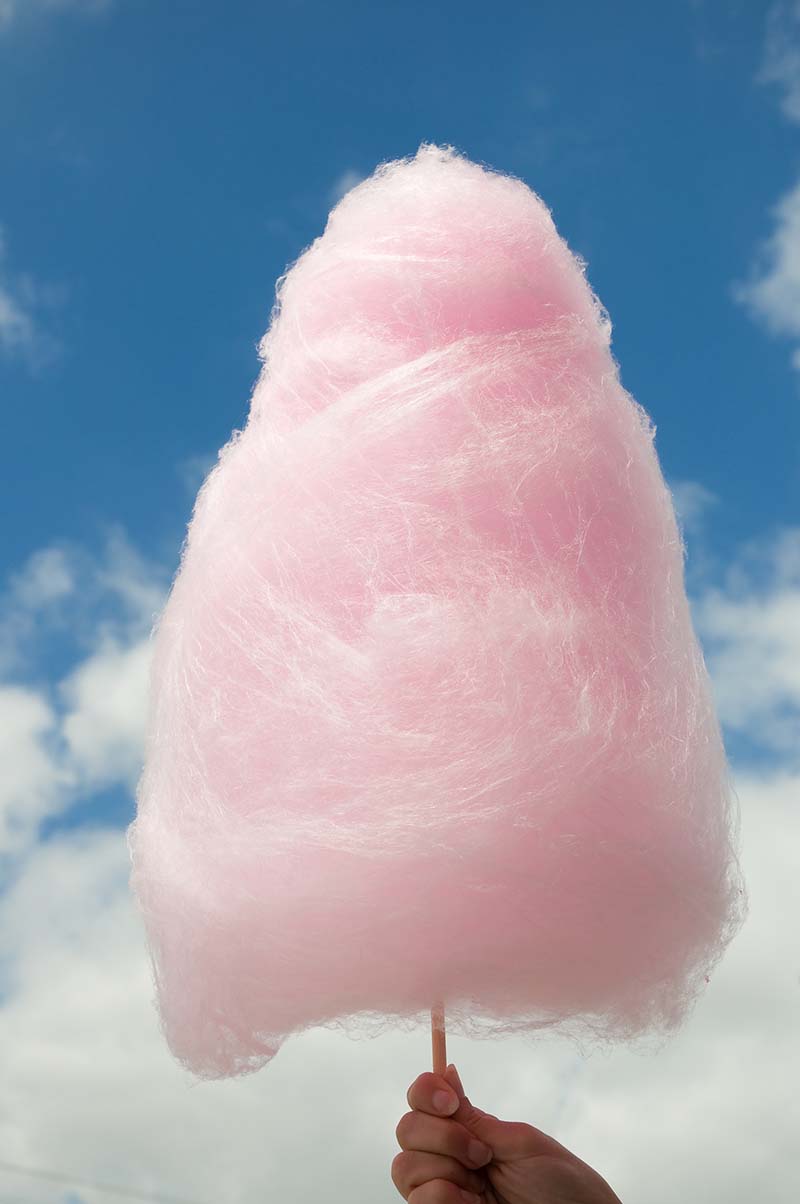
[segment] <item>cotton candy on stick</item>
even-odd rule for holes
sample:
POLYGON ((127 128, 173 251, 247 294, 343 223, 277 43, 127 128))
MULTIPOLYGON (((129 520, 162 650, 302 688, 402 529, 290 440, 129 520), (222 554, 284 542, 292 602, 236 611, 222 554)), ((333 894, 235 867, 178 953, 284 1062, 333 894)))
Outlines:
POLYGON ((155 633, 146 757, 130 839, 135 890, 145 915, 165 1032, 174 1053, 199 1075, 222 1076, 252 1070, 271 1058, 288 1034, 319 1024, 366 1032, 418 1019, 441 1000, 450 1030, 476 1036, 551 1027, 616 1039, 677 1026, 742 916, 724 752, 684 590, 681 539, 646 415, 623 389, 610 350, 610 324, 542 202, 520 181, 481 168, 447 148, 423 145, 414 158, 385 165, 337 204, 321 236, 282 278, 247 424, 227 445, 199 493, 177 577, 155 633))

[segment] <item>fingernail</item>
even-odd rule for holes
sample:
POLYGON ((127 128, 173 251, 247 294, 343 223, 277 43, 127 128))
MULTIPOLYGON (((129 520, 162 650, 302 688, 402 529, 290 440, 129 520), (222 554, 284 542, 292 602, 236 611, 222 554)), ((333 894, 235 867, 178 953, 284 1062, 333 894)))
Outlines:
POLYGON ((482 1166, 486 1164, 491 1160, 492 1152, 486 1145, 477 1139, 472 1139, 468 1145, 468 1159, 477 1166, 482 1166))
POLYGON ((465 1190, 461 1190, 461 1197, 465 1204, 481 1204, 481 1200, 480 1196, 465 1190))
POLYGON ((442 1090, 436 1090, 433 1095, 433 1105, 440 1114, 450 1115, 458 1110, 459 1104, 457 1097, 453 1093, 442 1090))

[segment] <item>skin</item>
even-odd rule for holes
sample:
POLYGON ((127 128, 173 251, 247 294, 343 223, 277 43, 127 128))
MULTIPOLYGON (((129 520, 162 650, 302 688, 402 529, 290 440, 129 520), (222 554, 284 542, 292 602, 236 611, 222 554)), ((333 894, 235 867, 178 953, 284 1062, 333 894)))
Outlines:
POLYGON ((602 1177, 555 1140, 528 1124, 503 1121, 474 1107, 467 1098, 456 1069, 451 1064, 443 1077, 428 1073, 421 1074, 409 1088, 407 1099, 411 1110, 402 1117, 397 1127, 397 1139, 402 1151, 392 1161, 392 1179, 401 1196, 411 1204, 622 1204, 602 1177))

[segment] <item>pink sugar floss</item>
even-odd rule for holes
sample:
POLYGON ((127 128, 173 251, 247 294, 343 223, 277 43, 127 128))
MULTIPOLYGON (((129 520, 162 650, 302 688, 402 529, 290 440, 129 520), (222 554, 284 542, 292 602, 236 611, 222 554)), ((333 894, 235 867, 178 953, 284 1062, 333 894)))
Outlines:
POLYGON ((551 1029, 606 1040, 674 1030, 740 924, 746 906, 736 854, 736 820, 723 745, 684 587, 682 540, 645 413, 623 388, 610 348, 610 322, 543 203, 522 181, 473 163, 451 148, 423 144, 415 156, 382 165, 335 206, 325 230, 281 279, 246 427, 234 433, 200 490, 172 590, 155 627, 145 761, 130 838, 133 889, 144 915, 165 1034, 175 1055, 201 1077, 252 1072, 271 1058, 289 1034, 322 1024, 360 1033, 426 1020, 433 1000, 446 1001, 450 1031, 477 1036, 551 1029))

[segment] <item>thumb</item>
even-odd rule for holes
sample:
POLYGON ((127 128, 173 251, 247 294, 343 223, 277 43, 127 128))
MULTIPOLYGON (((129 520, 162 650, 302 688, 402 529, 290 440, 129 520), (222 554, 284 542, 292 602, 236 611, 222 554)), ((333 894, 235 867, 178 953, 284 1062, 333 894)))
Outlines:
POLYGON ((451 1063, 447 1068, 444 1076, 455 1091, 459 1100, 459 1109, 450 1117, 460 1123, 492 1149, 494 1159, 498 1161, 508 1161, 545 1154, 565 1153, 564 1148, 541 1131, 525 1123, 501 1121, 495 1116, 473 1106, 466 1096, 457 1068, 451 1063))
POLYGON ((491 1147, 496 1156, 501 1155, 497 1145, 504 1146, 504 1131, 507 1126, 495 1117, 474 1106, 466 1096, 462 1082, 455 1066, 451 1064, 447 1068, 444 1076, 456 1092, 459 1100, 459 1107, 452 1117, 471 1131, 480 1139, 491 1147))

